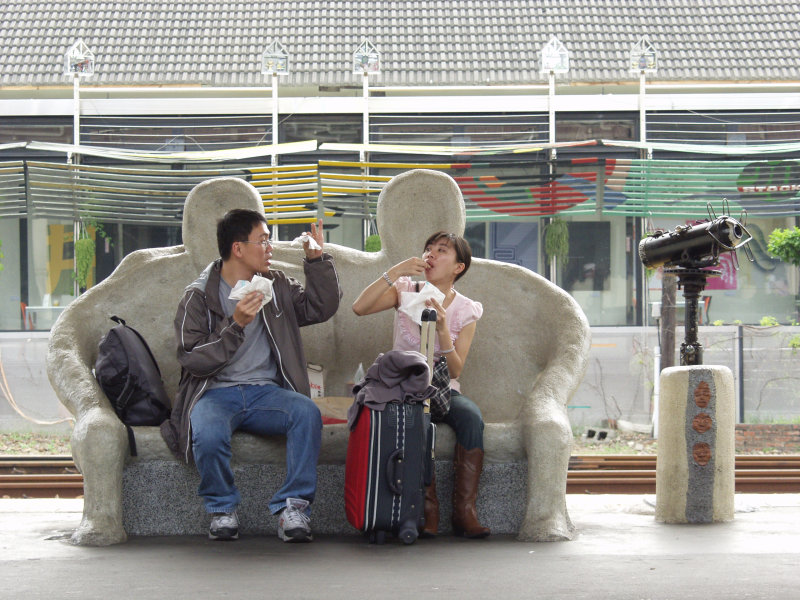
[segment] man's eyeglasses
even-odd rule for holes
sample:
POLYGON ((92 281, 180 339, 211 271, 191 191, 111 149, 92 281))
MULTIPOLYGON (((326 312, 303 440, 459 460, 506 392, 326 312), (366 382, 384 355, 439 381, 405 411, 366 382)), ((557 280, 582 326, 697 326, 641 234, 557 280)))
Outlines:
POLYGON ((242 241, 239 243, 254 244, 261 245, 264 251, 268 250, 271 246, 271 242, 268 240, 254 241, 244 240, 246 241, 242 241))

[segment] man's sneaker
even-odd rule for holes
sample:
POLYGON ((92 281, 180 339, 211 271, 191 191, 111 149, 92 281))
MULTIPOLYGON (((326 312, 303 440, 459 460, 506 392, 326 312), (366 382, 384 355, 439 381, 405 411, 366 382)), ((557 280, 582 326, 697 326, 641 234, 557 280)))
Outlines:
POLYGON ((209 538, 212 540, 220 540, 222 541, 238 539, 238 531, 239 523, 236 511, 229 513, 213 513, 209 529, 209 538))
POLYGON ((296 543, 313 541, 313 537, 310 526, 310 517, 305 513, 310 503, 305 500, 293 498, 286 499, 286 507, 280 511, 278 522, 278 537, 285 542, 292 542, 296 543))

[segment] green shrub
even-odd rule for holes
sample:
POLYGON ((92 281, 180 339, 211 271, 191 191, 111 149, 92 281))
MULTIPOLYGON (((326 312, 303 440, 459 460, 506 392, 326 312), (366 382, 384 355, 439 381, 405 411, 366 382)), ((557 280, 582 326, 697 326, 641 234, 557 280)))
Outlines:
POLYGON ((366 238, 364 246, 364 250, 367 252, 377 252, 381 250, 381 241, 379 235, 371 235, 366 238))
POLYGON ((800 228, 796 227, 789 229, 774 229, 769 236, 767 249, 769 252, 783 261, 796 266, 800 266, 800 228))
POLYGON ((770 326, 777 326, 780 324, 776 318, 772 316, 763 316, 760 321, 760 325, 769 327, 770 326))

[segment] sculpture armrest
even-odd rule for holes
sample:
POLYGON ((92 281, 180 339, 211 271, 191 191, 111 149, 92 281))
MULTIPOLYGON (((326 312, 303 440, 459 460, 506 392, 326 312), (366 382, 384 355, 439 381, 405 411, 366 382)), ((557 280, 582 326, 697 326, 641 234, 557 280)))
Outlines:
MULTIPOLYGON (((582 344, 569 344, 551 358, 534 383, 530 397, 529 409, 534 419, 539 415, 546 415, 553 410, 557 410, 566 414, 567 405, 583 379, 588 361, 587 352, 581 348, 582 344)), ((588 338, 584 345, 589 346, 588 338)))
POLYGON ((91 355, 85 348, 88 344, 76 336, 69 335, 70 328, 66 326, 58 327, 58 323, 52 332, 46 362, 48 376, 51 384, 59 399, 75 417, 78 421, 90 410, 97 408, 114 414, 113 408, 95 378, 90 365, 91 355))

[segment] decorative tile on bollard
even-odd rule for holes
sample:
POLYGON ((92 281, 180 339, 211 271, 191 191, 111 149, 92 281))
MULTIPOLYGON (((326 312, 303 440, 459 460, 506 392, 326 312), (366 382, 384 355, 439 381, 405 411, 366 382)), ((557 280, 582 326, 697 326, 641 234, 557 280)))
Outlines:
POLYGON ((733 383, 731 371, 725 367, 694 365, 666 369, 661 373, 662 401, 659 414, 660 424, 657 469, 657 495, 656 520, 668 523, 707 523, 732 520, 733 516, 734 471, 735 456, 733 438, 735 404, 733 394, 733 383))
POLYGON ((688 463, 688 484, 686 504, 686 518, 689 523, 707 523, 713 521, 713 495, 715 468, 714 451, 716 432, 714 418, 716 407, 716 392, 712 374, 707 368, 692 369, 689 374, 689 396, 686 403, 685 434, 688 463), (701 414, 710 421, 710 427, 704 431, 699 431, 694 425, 695 421, 701 414))

